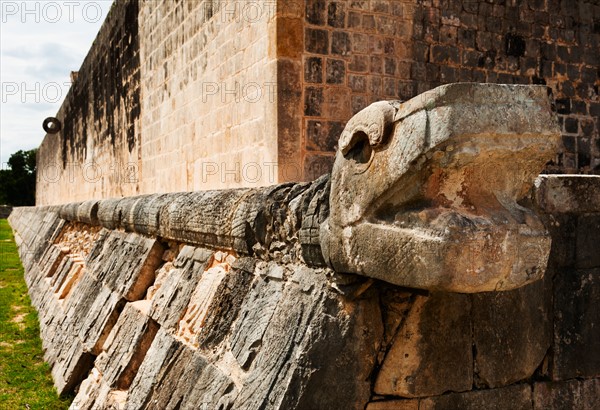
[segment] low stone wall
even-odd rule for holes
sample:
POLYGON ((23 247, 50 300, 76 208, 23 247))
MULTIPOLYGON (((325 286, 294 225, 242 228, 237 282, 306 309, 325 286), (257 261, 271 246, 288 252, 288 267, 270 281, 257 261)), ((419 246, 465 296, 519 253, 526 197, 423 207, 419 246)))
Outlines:
POLYGON ((543 279, 512 291, 468 294, 416 291, 360 276, 338 273, 324 266, 314 231, 327 215, 328 176, 308 184, 287 184, 271 188, 158 195, 82 203, 58 207, 16 208, 9 219, 18 242, 32 301, 39 313, 46 360, 50 363, 56 386, 61 393, 76 392, 73 409, 121 408, 194 409, 265 408, 328 409, 597 409, 600 403, 600 258, 596 251, 600 238, 600 177, 566 176, 540 176, 532 198, 551 233, 553 241, 549 264, 543 279))

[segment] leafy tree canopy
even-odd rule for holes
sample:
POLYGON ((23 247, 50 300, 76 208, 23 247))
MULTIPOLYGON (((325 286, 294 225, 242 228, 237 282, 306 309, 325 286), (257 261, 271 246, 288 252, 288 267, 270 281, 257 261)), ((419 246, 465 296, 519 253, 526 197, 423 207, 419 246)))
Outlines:
POLYGON ((26 151, 20 150, 10 156, 8 161, 9 169, 0 170, 0 204, 5 204, 15 206, 31 206, 35 204, 36 165, 36 159, 37 149, 26 151))

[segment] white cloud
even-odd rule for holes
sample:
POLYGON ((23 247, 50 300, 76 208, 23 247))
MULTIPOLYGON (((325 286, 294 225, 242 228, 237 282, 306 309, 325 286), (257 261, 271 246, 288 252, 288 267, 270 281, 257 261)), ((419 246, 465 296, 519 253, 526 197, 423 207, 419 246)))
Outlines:
POLYGON ((114 0, 46 1, 18 1, 0 0, 0 83, 2 87, 0 114, 0 161, 4 165, 11 154, 21 149, 26 150, 38 147, 45 135, 41 124, 45 118, 56 114, 69 88, 71 71, 78 71, 98 32, 114 0))

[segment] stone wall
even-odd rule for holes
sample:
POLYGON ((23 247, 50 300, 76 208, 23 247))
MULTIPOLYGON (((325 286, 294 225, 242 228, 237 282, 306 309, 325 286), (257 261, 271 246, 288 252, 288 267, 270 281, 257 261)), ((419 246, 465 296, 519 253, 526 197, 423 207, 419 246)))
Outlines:
POLYGON ((73 84, 56 116, 62 123, 62 132, 46 135, 37 153, 37 175, 36 204, 54 204, 93 198, 129 196, 140 192, 141 148, 141 133, 140 112, 141 106, 139 41, 138 30, 138 1, 124 1, 115 3, 79 71, 78 78, 73 84))
POLYGON ((305 10, 296 17, 303 26, 304 49, 292 59, 303 67, 294 89, 303 94, 296 108, 302 111, 302 118, 294 118, 304 163, 305 178, 312 178, 330 170, 337 139, 346 121, 354 114, 374 101, 396 99, 406 100, 442 84, 458 82, 484 82, 514 84, 547 84, 553 90, 563 135, 564 149, 547 167, 547 173, 598 173, 600 169, 600 74, 600 58, 597 48, 600 37, 600 5, 595 1, 582 0, 573 2, 554 0, 507 1, 491 2, 462 0, 394 1, 307 0, 305 10))
POLYGON ((274 167, 277 163, 276 58, 273 30, 275 23, 275 2, 267 0, 249 2, 233 1, 183 1, 176 3, 167 0, 141 2, 139 18, 142 89, 142 113, 143 135, 141 147, 142 168, 141 191, 147 193, 269 185, 278 182, 274 167))
POLYGON ((594 1, 531 0, 519 2, 511 1, 490 3, 474 1, 453 1, 428 7, 425 2, 415 10, 413 33, 414 53, 411 74, 416 94, 442 83, 465 81, 525 84, 546 84, 552 88, 563 133, 564 151, 546 168, 550 172, 573 173, 600 173, 600 91, 600 56, 597 51, 597 45, 600 40, 600 5, 594 1))
POLYGON ((301 141, 305 178, 309 180, 330 171, 338 139, 345 124, 351 116, 375 101, 387 99, 408 99, 418 94, 411 79, 412 47, 411 41, 414 11, 417 6, 415 1, 330 1, 306 0, 304 12, 297 17, 303 28, 304 45, 298 59, 301 65, 300 81, 296 85, 301 94, 301 116, 295 118, 299 125, 298 137, 301 141))
MULTIPOLYGON (((91 199, 128 196, 141 193, 184 191, 199 189, 270 185, 278 182, 276 68, 274 43, 275 2, 267 0, 252 2, 206 0, 185 2, 128 0, 115 3, 79 71, 78 76, 57 115, 63 129, 55 135, 46 135, 38 153, 38 181, 36 199, 38 205, 56 204, 91 199)), ((301 179, 299 174, 289 179, 301 179)))
POLYGON ((351 116, 375 100, 388 99, 406 100, 441 84, 462 81, 505 83, 546 84, 553 89, 565 147, 547 166, 546 172, 597 173, 600 162, 599 112, 600 108, 597 44, 600 40, 600 5, 584 0, 571 3, 557 0, 490 3, 475 1, 353 0, 261 1, 209 0, 184 2, 127 0, 115 4, 82 66, 78 77, 57 116, 64 123, 61 133, 46 136, 39 150, 37 203, 41 205, 146 193, 267 185, 287 181, 311 180, 330 170, 338 137, 351 116))
POLYGON ((73 408, 231 408, 466 409, 596 409, 600 404, 600 342, 598 307, 600 300, 600 260, 595 251, 598 240, 600 176, 544 176, 538 179, 531 199, 553 235, 550 260, 543 279, 513 291, 467 294, 418 291, 355 275, 341 274, 322 266, 303 230, 321 222, 327 214, 328 176, 309 184, 286 184, 270 188, 146 196, 40 208, 16 208, 9 220, 18 242, 32 301, 38 310, 46 354, 59 392, 77 391, 73 408))

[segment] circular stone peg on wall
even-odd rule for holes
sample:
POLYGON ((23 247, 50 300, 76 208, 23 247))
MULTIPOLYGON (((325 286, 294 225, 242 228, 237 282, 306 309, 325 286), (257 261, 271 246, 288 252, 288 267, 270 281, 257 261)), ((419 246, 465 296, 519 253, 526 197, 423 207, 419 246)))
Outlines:
POLYGON ((62 126, 61 121, 54 117, 47 117, 43 122, 43 128, 46 133, 51 134, 55 134, 59 132, 61 130, 62 126))

